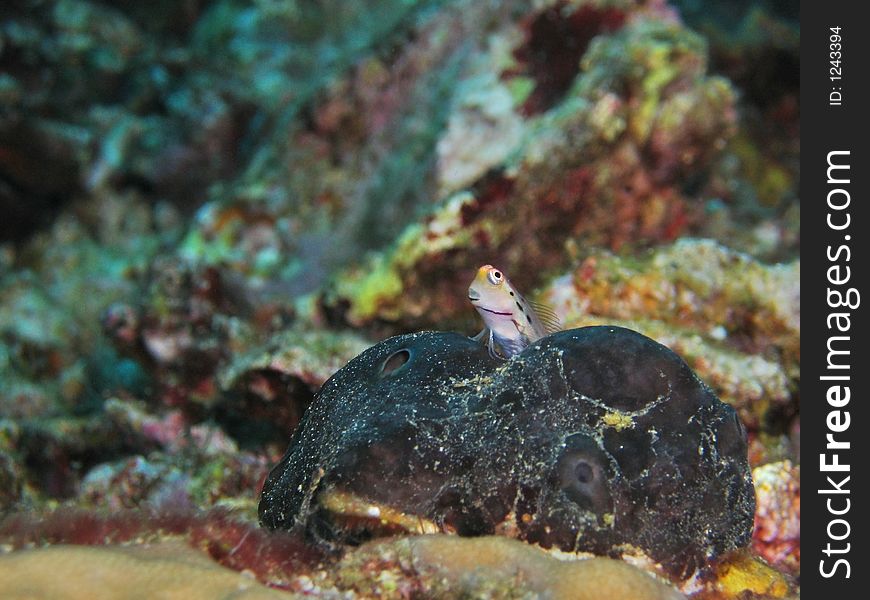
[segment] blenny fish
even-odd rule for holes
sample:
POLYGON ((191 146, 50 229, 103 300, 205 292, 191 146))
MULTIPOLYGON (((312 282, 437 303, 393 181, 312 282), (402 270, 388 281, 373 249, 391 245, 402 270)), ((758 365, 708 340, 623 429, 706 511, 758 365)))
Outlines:
POLYGON ((509 358, 518 354, 528 345, 549 334, 561 330, 558 316, 548 307, 529 302, 519 293, 502 271, 490 265, 484 265, 478 269, 477 273, 468 290, 468 297, 483 319, 485 327, 474 339, 485 343, 491 355, 502 358, 509 358))

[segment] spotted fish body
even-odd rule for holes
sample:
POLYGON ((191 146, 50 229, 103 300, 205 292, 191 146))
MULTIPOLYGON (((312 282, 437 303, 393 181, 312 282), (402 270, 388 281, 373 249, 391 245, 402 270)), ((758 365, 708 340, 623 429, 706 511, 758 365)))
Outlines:
POLYGON ((491 265, 485 265, 479 268, 475 277, 468 290, 469 299, 483 319, 486 328, 475 338, 484 342, 492 355, 504 358, 509 358, 518 354, 531 343, 560 329, 558 318, 550 309, 530 303, 521 295, 502 272, 491 265))

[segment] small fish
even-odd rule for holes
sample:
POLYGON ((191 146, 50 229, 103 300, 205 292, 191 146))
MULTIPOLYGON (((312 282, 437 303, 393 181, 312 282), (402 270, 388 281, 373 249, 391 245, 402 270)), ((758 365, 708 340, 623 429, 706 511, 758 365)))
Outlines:
POLYGON ((491 265, 484 265, 478 269, 476 276, 468 289, 468 297, 483 319, 485 327, 474 339, 484 341, 491 355, 501 358, 509 358, 518 354, 531 343, 549 334, 561 330, 558 317, 547 307, 526 301, 510 282, 504 273, 491 265))

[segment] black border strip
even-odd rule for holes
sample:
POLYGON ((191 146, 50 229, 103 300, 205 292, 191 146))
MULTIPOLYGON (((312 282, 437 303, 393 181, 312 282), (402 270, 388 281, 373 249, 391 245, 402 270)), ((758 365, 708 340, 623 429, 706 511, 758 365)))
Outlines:
POLYGON ((857 14, 866 11, 866 3, 835 0, 801 3, 801 210, 806 227, 802 232, 802 319, 801 440, 802 517, 801 532, 801 589, 803 598, 865 598, 870 574, 864 559, 870 542, 866 535, 867 489, 870 484, 870 416, 866 407, 870 367, 862 350, 869 341, 865 315, 870 298, 865 279, 870 263, 867 240, 870 223, 867 212, 870 163, 867 159, 870 112, 866 81, 870 59, 868 23, 857 14), (856 307, 836 306, 840 293, 845 297, 851 287, 863 296, 856 307), (849 465, 849 471, 822 471, 820 457, 823 453, 826 461, 849 465), (831 47, 831 27, 840 27, 841 48, 831 47), (826 448, 829 433, 836 442, 849 443, 849 449, 826 448), (828 392, 837 385, 850 387, 850 401, 844 403, 845 389, 828 392), (834 169, 828 173, 829 161, 850 169, 834 169), (850 354, 829 354, 828 343, 831 347, 850 354), (828 195, 835 206, 847 205, 835 211, 828 206, 828 195), (848 313, 848 317, 829 318, 832 313, 848 313), (848 380, 822 379, 833 376, 848 376, 848 380), (843 511, 848 505, 849 511, 836 516, 830 511, 843 511), (843 280, 849 274, 849 280, 838 284, 830 280, 843 280), (828 359, 841 368, 829 368, 828 359), (849 493, 837 493, 837 486, 849 493), (844 424, 848 410, 849 426, 844 424), (839 58, 839 65, 830 61, 839 58))

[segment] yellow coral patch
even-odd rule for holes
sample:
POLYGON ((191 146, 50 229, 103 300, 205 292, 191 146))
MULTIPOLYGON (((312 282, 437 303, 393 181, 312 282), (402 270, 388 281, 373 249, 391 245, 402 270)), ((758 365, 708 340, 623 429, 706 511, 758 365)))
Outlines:
POLYGON ((740 597, 747 592, 774 598, 784 598, 789 592, 789 586, 785 577, 758 558, 744 553, 740 553, 716 568, 717 574, 716 588, 730 597, 740 597))
POLYGON ((605 414, 602 418, 604 424, 617 430, 617 431, 621 431, 634 425, 633 419, 629 415, 613 411, 605 414))

